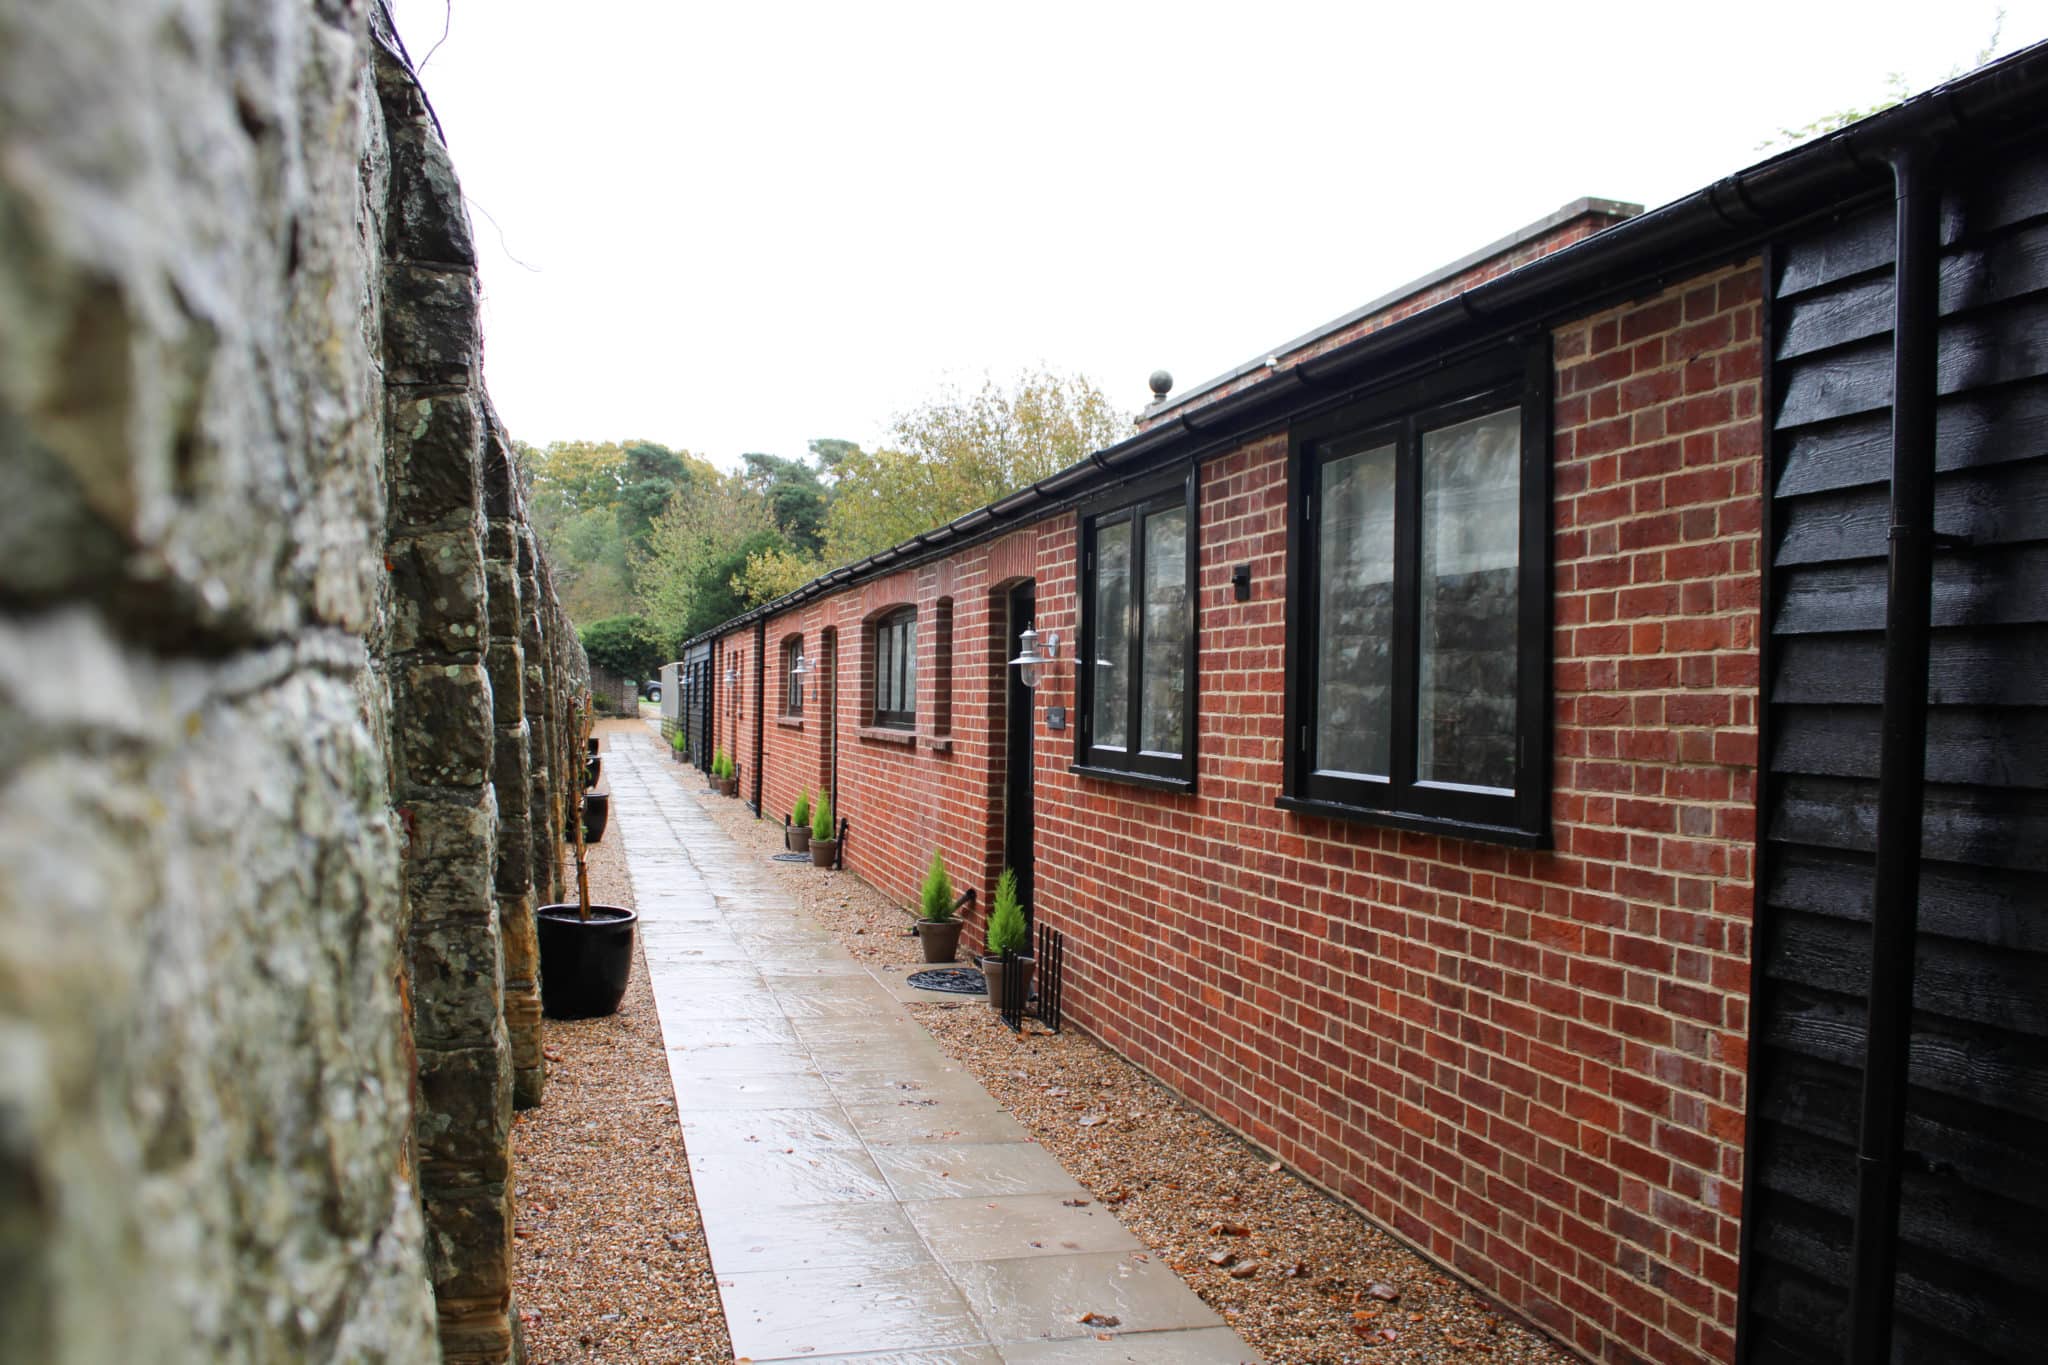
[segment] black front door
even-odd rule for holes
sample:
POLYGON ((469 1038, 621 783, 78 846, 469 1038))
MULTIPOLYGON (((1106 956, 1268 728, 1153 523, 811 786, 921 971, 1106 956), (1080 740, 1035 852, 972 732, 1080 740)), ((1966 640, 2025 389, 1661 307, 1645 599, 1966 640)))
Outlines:
MULTIPOLYGON (((1034 911, 1034 705, 1033 690, 1022 683, 1017 668, 1007 667, 1007 718, 1004 864, 1016 873, 1019 899, 1031 915, 1034 911)), ((1035 586, 1027 582, 1011 590, 1008 601, 1008 646, 1004 659, 1013 659, 1021 652, 1020 633, 1034 624, 1035 586)))

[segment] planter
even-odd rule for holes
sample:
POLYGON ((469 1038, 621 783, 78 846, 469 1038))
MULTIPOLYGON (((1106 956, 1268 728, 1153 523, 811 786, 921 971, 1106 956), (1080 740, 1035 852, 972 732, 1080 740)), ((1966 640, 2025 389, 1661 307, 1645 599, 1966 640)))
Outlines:
POLYGON ((600 753, 600 739, 596 737, 591 737, 586 740, 587 752, 591 755, 596 755, 600 753))
POLYGON ((822 840, 812 837, 809 843, 809 851, 814 867, 821 868, 828 868, 832 867, 839 843, 835 838, 822 840))
POLYGON ((609 794, 590 790, 583 795, 583 807, 584 837, 586 843, 600 842, 608 823, 609 794))
POLYGON ((785 842, 789 851, 799 853, 808 852, 811 844, 811 836, 808 826, 791 824, 785 827, 785 842))
POLYGON ((543 1013, 554 1019, 577 1019, 607 1016, 615 1012, 626 989, 632 959, 636 913, 617 906, 591 905, 589 921, 580 920, 576 903, 542 906, 536 913, 543 1013))
POLYGON ((949 963, 956 959, 958 945, 965 922, 957 919, 942 921, 919 920, 915 926, 923 951, 924 961, 928 963, 949 963))
POLYGON ((720 794, 728 798, 737 796, 739 787, 738 778, 718 778, 720 794))
POLYGON ((585 787, 594 788, 598 783, 602 768, 602 758, 594 753, 586 757, 585 776, 585 787))
MULTIPOLYGON (((984 956, 979 961, 986 980, 989 1002, 993 1009, 1002 1010, 1005 1000, 1001 957, 984 956)), ((1021 991, 1025 999, 1029 998, 1030 988, 1035 972, 1035 957, 1022 956, 1017 959, 1022 971, 1021 991)))

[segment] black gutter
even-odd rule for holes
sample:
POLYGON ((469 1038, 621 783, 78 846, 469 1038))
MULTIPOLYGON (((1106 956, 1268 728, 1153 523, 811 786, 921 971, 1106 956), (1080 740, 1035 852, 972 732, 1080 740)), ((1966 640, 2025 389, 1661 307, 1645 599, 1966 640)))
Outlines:
POLYGON ((1883 700, 1866 1047, 1859 1136, 1847 1365, 1881 1365, 1890 1359, 1921 861, 1933 569, 1940 191, 1933 172, 1934 147, 1923 140, 1900 149, 1893 162, 1897 198, 1889 570, 1883 673, 1883 700))
POLYGON ((766 617, 755 622, 755 663, 756 667, 753 806, 757 819, 761 817, 763 804, 763 755, 764 747, 766 663, 765 659, 766 617))
POLYGON ((1073 504, 1078 493, 1223 449, 1387 380, 1390 369, 1433 364, 1519 329, 1574 317, 1690 272, 1704 261, 1738 258, 1783 230, 1885 190, 1891 149, 1955 127, 1994 136, 2038 113, 2048 82, 2048 43, 2039 43, 1900 105, 1723 179, 1291 368, 1291 384, 1267 379, 1185 412, 942 527, 956 534, 943 551, 920 551, 917 539, 877 553, 742 614, 691 641, 712 638, 800 604, 846 582, 906 567, 984 540, 1073 504))

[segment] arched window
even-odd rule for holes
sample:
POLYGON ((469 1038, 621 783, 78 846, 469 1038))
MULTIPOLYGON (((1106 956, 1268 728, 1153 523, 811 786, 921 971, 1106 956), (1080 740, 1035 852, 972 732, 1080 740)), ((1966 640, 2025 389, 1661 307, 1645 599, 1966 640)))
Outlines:
POLYGON ((874 625, 873 673, 874 723, 878 726, 914 729, 917 686, 917 621, 915 608, 906 607, 880 618, 874 625))

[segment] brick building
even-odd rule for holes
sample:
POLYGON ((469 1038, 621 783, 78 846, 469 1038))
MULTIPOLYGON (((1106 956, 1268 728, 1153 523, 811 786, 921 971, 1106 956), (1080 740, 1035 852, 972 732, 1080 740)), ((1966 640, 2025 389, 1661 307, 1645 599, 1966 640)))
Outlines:
POLYGON ((850 869, 908 901, 934 848, 966 887, 1018 867, 1036 917, 1068 934, 1066 1014, 1193 1102, 1591 1359, 1868 1359, 2020 1359, 2040 1322, 2041 1254, 2007 1203, 2047 1205, 2046 913, 2024 886, 2044 833, 2048 517, 2048 51, 2032 50, 1652 212, 1590 199, 1142 415, 1136 436, 1006 499, 806 586, 691 643, 703 677, 690 717, 738 760, 744 795, 778 818, 804 788, 833 792, 850 869), (1034 690, 1012 666, 1028 626, 1050 657, 1034 690))

